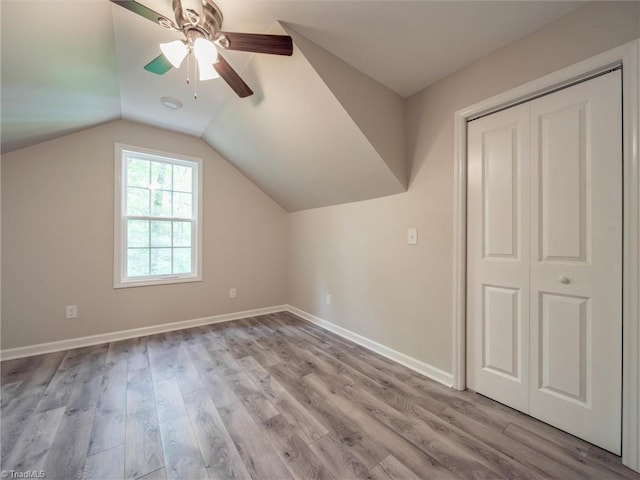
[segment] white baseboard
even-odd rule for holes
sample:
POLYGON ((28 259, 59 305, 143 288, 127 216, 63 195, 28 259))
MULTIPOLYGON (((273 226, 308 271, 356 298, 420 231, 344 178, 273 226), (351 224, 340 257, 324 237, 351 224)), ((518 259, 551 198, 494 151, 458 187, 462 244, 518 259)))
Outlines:
POLYGON ((276 306, 176 322, 76 338, 15 348, 0 350, 0 360, 7 360, 106 343, 205 325, 225 322, 284 311, 288 311, 313 324, 325 329, 407 367, 425 376, 450 387, 453 385, 453 376, 449 373, 397 351, 337 325, 320 318, 291 305, 276 306))
POLYGON ((394 361, 429 378, 449 387, 453 387, 453 375, 440 369, 383 345, 335 324, 318 317, 291 305, 286 305, 286 309, 290 312, 313 324, 325 329, 394 361))
POLYGON ((144 327, 70 339, 15 348, 0 350, 0 360, 7 360, 48 353, 128 339, 205 325, 225 322, 283 311, 287 310, 287 305, 282 305, 226 314, 144 327))

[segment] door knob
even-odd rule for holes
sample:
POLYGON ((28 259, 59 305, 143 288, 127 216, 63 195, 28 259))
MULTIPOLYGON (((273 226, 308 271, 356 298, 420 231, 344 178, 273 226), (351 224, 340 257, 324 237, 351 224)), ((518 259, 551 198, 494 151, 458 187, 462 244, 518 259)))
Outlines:
POLYGON ((565 276, 559 276, 558 279, 559 282, 565 285, 567 285, 571 283, 571 279, 565 276))

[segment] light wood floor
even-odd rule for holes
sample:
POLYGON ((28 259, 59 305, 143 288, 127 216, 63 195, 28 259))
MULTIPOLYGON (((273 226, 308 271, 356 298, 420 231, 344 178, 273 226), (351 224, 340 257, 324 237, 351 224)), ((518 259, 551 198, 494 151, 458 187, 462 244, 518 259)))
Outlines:
POLYGON ((638 475, 622 466, 618 457, 472 392, 456 392, 284 312, 244 320, 4 362, 2 366, 1 439, 2 470, 45 472, 47 479, 232 479, 439 479, 480 478, 639 479, 638 475))

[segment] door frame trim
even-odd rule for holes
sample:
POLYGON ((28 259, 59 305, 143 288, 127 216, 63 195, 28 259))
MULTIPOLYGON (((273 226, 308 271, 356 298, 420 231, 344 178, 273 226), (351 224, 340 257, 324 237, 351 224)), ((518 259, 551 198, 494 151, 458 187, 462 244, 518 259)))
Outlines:
POLYGON ((472 118, 519 103, 527 99, 592 76, 616 65, 622 65, 623 127, 623 303, 622 307, 623 317, 622 440, 622 462, 635 471, 640 471, 640 245, 640 94, 640 38, 492 97, 454 112, 454 196, 453 201, 454 229, 452 321, 453 329, 452 361, 453 387, 459 390, 466 389, 466 196, 467 174, 467 120, 472 118))

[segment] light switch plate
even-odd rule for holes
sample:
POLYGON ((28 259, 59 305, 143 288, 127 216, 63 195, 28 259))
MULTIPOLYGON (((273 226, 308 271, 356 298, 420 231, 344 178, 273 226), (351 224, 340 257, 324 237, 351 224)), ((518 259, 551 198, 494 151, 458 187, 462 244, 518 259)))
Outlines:
POLYGON ((417 228, 410 228, 408 229, 408 233, 407 240, 409 245, 414 245, 418 244, 418 237, 417 228))

